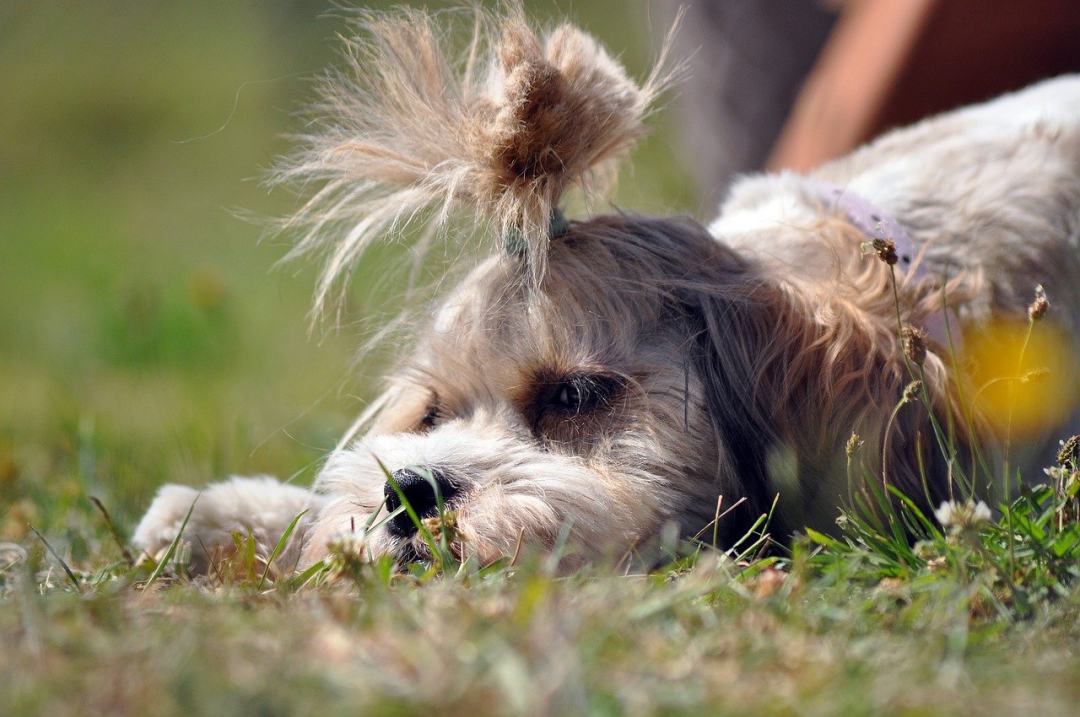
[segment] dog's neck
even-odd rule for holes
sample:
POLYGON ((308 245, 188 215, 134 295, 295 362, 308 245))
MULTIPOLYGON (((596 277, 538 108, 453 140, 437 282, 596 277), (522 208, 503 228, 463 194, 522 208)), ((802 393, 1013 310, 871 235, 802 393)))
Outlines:
MULTIPOLYGON (((818 199, 826 211, 842 216, 862 233, 871 245, 876 241, 891 242, 897 271, 905 283, 931 282, 939 278, 930 275, 925 259, 925 246, 919 247, 899 220, 858 193, 836 184, 812 177, 805 177, 802 183, 805 190, 818 199)), ((955 311, 945 306, 922 318, 923 326, 931 339, 941 346, 958 350, 961 336, 955 311)))
MULTIPOLYGON (((860 307, 867 287, 861 286, 868 262, 877 261, 866 250, 875 239, 888 239, 894 243, 898 260, 893 272, 905 321, 924 328, 943 353, 959 349, 961 340, 960 315, 969 294, 966 278, 953 267, 939 266, 928 254, 929 245, 909 231, 901 216, 890 211, 889 203, 823 179, 785 172, 746 178, 735 185, 718 218, 708 227, 712 235, 738 252, 775 268, 780 276, 812 286, 833 286, 838 293, 848 292, 853 306, 860 307), (942 286, 948 287, 948 300, 943 299, 942 286)), ((864 308, 871 313, 878 307, 869 306, 864 308)))

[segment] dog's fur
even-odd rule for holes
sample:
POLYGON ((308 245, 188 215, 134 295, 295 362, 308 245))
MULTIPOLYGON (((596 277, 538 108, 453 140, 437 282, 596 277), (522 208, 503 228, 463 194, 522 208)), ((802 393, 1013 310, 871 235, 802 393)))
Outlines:
MULTIPOLYGON (((196 570, 231 544, 230 531, 251 531, 265 554, 294 515, 308 508, 281 565, 309 564, 325 555, 328 543, 352 531, 368 556, 424 557, 420 539, 396 537, 383 527, 358 535, 383 505, 387 471, 419 466, 444 472, 459 490, 448 506, 457 515, 456 551, 487 563, 527 545, 551 546, 563 530, 579 559, 618 556, 645 547, 670 523, 688 537, 704 529, 718 512, 744 501, 717 526, 728 540, 781 495, 774 532, 828 522, 845 497, 845 443, 855 431, 865 443, 854 459, 911 495, 932 502, 948 492, 950 469, 934 443, 930 416, 918 400, 894 410, 908 380, 896 322, 918 326, 948 303, 962 329, 1008 315, 1022 316, 1036 284, 1044 284, 1055 305, 1050 320, 1071 338, 1080 333, 1080 77, 1066 77, 894 132, 813 175, 863 196, 900 221, 917 247, 924 272, 897 272, 895 298, 891 267, 860 249, 870 238, 791 174, 753 176, 739 182, 709 229, 687 219, 659 219, 620 213, 584 219, 552 232, 548 220, 572 185, 599 191, 595 180, 639 137, 648 108, 669 75, 660 70, 638 88, 592 38, 567 25, 539 39, 514 10, 497 20, 481 16, 461 65, 448 60, 433 18, 418 12, 366 17, 364 38, 350 41, 348 71, 329 78, 306 150, 281 175, 322 184, 296 221, 309 227, 297 249, 330 252, 316 304, 329 304, 337 281, 377 236, 424 219, 440 233, 465 212, 489 229, 499 247, 439 303, 384 392, 324 466, 311 492, 260 478, 234 478, 203 491, 186 529, 196 570)), ((983 432, 957 402, 954 386, 964 381, 944 346, 931 342, 924 366, 927 394, 940 424, 983 432)), ((135 545, 156 556, 172 541, 197 494, 194 489, 166 485, 136 530, 135 545)))

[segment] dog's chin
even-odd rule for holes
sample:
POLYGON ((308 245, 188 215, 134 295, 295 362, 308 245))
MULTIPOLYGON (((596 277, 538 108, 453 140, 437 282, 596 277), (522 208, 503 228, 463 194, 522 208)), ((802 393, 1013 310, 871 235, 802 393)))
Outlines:
POLYGON ((432 556, 428 547, 421 539, 415 538, 410 540, 402 541, 388 554, 392 556, 396 569, 401 572, 405 572, 412 564, 430 565, 432 561, 432 556))
MULTIPOLYGON (((375 560, 387 557, 391 558, 399 571, 406 571, 411 564, 429 566, 435 562, 431 546, 425 536, 421 534, 406 536, 395 535, 385 527, 381 527, 369 536, 365 546, 366 553, 370 559, 375 560)), ((451 558, 461 561, 468 560, 482 567, 509 556, 508 552, 495 548, 495 540, 487 540, 473 533, 473 540, 463 539, 459 536, 444 546, 451 558)))
MULTIPOLYGON (((434 563, 431 550, 421 535, 402 537, 393 535, 383 527, 380 527, 361 537, 355 532, 346 531, 340 535, 352 536, 353 540, 346 540, 340 537, 331 538, 328 544, 332 546, 339 541, 351 545, 350 550, 367 562, 377 562, 389 559, 397 572, 407 572, 411 565, 418 564, 426 567, 434 563), (359 544, 354 540, 359 536, 359 544)), ((310 557, 318 559, 314 552, 310 557)), ((452 548, 451 552, 457 555, 457 551, 452 548)))

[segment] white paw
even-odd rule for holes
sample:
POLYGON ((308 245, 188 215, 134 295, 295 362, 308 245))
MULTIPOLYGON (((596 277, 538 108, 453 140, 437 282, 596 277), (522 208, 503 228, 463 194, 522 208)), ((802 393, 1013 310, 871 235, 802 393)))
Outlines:
POLYGON ((321 499, 306 489, 281 483, 271 477, 262 476, 250 478, 236 477, 211 485, 200 492, 190 487, 171 484, 161 487, 135 531, 132 542, 138 550, 156 560, 161 558, 179 533, 190 509, 191 513, 181 541, 190 555, 189 569, 195 572, 205 572, 214 557, 227 554, 234 549, 233 533, 254 537, 257 555, 264 557, 269 555, 292 520, 303 511, 307 510, 285 550, 278 559, 281 566, 289 566, 296 561, 306 529, 315 519, 321 499))

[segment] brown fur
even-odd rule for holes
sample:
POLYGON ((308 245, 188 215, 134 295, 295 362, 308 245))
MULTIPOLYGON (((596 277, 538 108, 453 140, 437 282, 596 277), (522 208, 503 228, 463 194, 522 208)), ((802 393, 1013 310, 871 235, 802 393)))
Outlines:
MULTIPOLYGON (((911 351, 921 368, 903 357, 900 327, 917 327, 949 306, 966 326, 1019 311, 1015 298, 1037 269, 1049 276, 1064 306, 1062 335, 1076 335, 1080 179, 1080 123, 1070 132, 1030 132, 1032 97, 1055 122, 1075 122, 1080 83, 1066 78, 991 108, 970 108, 901 132, 819 171, 829 182, 861 182, 899 207, 929 272, 897 271, 862 249, 868 238, 845 215, 820 204, 794 174, 743 179, 710 231, 691 220, 614 214, 573 221, 552 235, 553 213, 573 187, 596 188, 643 130, 643 117, 670 73, 655 70, 639 87, 587 34, 565 25, 542 37, 528 28, 514 3, 498 17, 476 12, 470 41, 459 63, 438 31, 445 18, 414 11, 363 15, 346 54, 346 72, 328 77, 305 148, 278 176, 317 187, 292 224, 307 226, 296 252, 325 251, 329 257, 315 298, 317 311, 332 303, 332 288, 374 240, 420 222, 428 225, 424 237, 482 226, 499 249, 434 304, 432 318, 417 322, 399 368, 327 461, 311 493, 282 492, 264 520, 258 510, 271 502, 266 483, 225 483, 191 515, 200 546, 226 545, 232 521, 269 535, 280 534, 280 517, 307 507, 302 564, 320 559, 344 533, 368 555, 425 556, 423 540, 380 527, 358 535, 355 528, 386 517, 387 471, 436 470, 456 492, 447 505, 456 516, 457 550, 483 563, 516 553, 524 543, 550 547, 565 533, 576 561, 646 550, 670 524, 689 537, 708 529, 719 508, 728 512, 716 531, 730 542, 780 496, 773 534, 808 525, 827 529, 840 506, 868 484, 896 487, 925 507, 950 494, 968 444, 990 433, 961 400, 973 391, 941 342, 911 351), (941 450, 938 429, 962 447, 952 454, 941 450), (1041 191, 1014 201, 1014 195, 1037 184, 1041 191), (952 172, 939 172, 936 157, 947 157, 952 172), (1006 238, 989 244, 986 226, 1006 238)), ((138 529, 135 542, 151 553, 168 543, 187 507, 183 489, 165 488, 138 529)), ((1075 378, 1063 377, 1063 392, 1075 390, 1075 378)))
MULTIPOLYGON (((836 262, 834 283, 800 282, 736 254, 692 222, 617 215, 578 222, 549 246, 548 218, 569 186, 612 173, 612 163, 643 133, 642 117, 664 81, 657 71, 639 89, 590 37, 566 25, 540 40, 513 6, 502 18, 480 16, 459 78, 428 15, 411 11, 363 19, 369 42, 349 45, 350 74, 324 85, 331 130, 315 136, 290 174, 311 175, 313 163, 327 183, 300 216, 321 225, 361 206, 360 223, 345 240, 310 233, 299 245, 302 251, 322 242, 336 247, 316 301, 322 304, 327 284, 376 233, 435 201, 438 225, 459 205, 472 206, 498 237, 518 230, 527 239, 525 257, 502 255, 486 263, 445 301, 443 326, 422 325, 412 360, 398 372, 369 436, 433 430, 417 422, 437 406, 445 421, 479 422, 476 432, 493 431, 491 415, 523 416, 527 434, 545 450, 578 456, 620 495, 609 507, 642 499, 655 505, 623 516, 633 544, 674 518, 690 534, 709 521, 721 494, 729 505, 746 500, 720 531, 732 537, 769 506, 778 490, 792 491, 778 514, 793 526, 831 512, 845 499, 841 448, 853 429, 865 440, 862 463, 879 473, 883 445, 891 481, 916 497, 937 498, 942 485, 922 486, 920 467, 943 474, 928 417, 920 404, 905 406, 889 421, 909 377, 899 352, 892 280, 888 267, 858 252, 864 237, 841 217, 822 219, 820 253, 836 262), (539 385, 576 373, 621 376, 626 388, 601 414, 546 428, 530 403, 539 385), (327 200, 358 184, 376 198, 326 210, 327 200), (488 46, 494 58, 487 81, 479 82, 478 58, 488 46), (790 466, 783 486, 769 472, 777 454, 790 466)), ((517 532, 516 528, 478 520, 466 506, 461 524, 472 550, 494 557, 517 532)), ((940 308, 940 291, 932 285, 899 287, 903 321, 915 323, 940 308)), ((941 412, 949 410, 948 372, 938 352, 924 366, 929 395, 941 412)), ((970 273, 952 277, 946 293, 958 299, 978 278, 970 273)), ((581 543, 607 542, 579 528, 581 543)))
POLYGON ((652 102, 672 77, 661 57, 653 74, 638 87, 592 37, 566 24, 540 38, 525 21, 520 6, 509 2, 500 16, 473 12, 473 32, 462 59, 457 62, 439 28, 459 19, 404 8, 389 14, 363 13, 356 19, 357 36, 346 43, 345 71, 329 74, 322 83, 311 132, 300 137, 305 150, 280 166, 275 182, 319 182, 320 189, 283 228, 307 227, 293 254, 323 251, 328 255, 314 304, 318 313, 333 303, 332 288, 376 238, 402 231, 421 216, 441 230, 464 208, 500 238, 516 231, 525 243, 532 278, 543 275, 550 218, 561 197, 575 185, 593 195, 603 195, 612 185, 615 164, 645 131, 642 122, 652 102))

